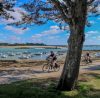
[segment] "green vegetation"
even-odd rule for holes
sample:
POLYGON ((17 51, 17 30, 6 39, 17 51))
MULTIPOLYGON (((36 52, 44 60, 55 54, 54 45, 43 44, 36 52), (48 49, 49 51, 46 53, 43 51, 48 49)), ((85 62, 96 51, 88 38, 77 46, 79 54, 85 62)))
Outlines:
POLYGON ((10 84, 5 85, 1 85, 0 88, 0 98, 100 98, 100 78, 99 74, 92 73, 88 74, 82 74, 81 77, 83 79, 79 80, 79 83, 76 89, 72 91, 63 91, 61 92, 56 90, 56 84, 58 79, 52 78, 54 79, 44 79, 46 80, 38 79, 34 79, 18 82, 10 84))
POLYGON ((0 43, 0 46, 36 46, 34 45, 39 46, 46 46, 46 44, 42 43, 12 43, 14 44, 6 43, 0 43))

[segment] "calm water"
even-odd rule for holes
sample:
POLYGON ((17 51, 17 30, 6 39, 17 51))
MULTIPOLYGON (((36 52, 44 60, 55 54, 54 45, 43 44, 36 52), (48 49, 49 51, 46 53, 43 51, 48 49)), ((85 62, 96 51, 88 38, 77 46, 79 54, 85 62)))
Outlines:
POLYGON ((36 48, 22 49, 8 48, 0 48, 0 59, 3 60, 11 60, 20 59, 20 56, 22 59, 23 55, 25 57, 30 57, 27 59, 41 60, 47 59, 46 58, 50 53, 50 51, 54 51, 56 53, 60 51, 66 52, 68 50, 64 49, 50 49, 40 48, 42 49, 36 48))
MULTIPOLYGON (((26 57, 30 57, 26 59, 42 60, 46 59, 46 58, 50 53, 50 51, 54 51, 55 53, 59 53, 59 51, 62 53, 64 53, 68 50, 66 49, 50 49, 40 48, 42 49, 36 48, 22 49, 8 48, 0 48, 0 60, 11 60, 20 59, 21 57, 21 60, 23 56, 26 57), (43 55, 40 55, 41 54, 43 55)), ((100 46, 85 46, 84 45, 83 50, 100 50, 100 46)))
POLYGON ((87 45, 89 46, 85 46, 84 45, 83 50, 100 50, 100 45, 87 45))

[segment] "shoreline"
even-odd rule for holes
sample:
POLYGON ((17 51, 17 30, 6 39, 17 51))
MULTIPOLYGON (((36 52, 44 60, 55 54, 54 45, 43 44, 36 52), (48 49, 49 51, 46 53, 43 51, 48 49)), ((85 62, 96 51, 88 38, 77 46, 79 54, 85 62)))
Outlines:
POLYGON ((52 45, 48 46, 22 46, 18 45, 20 46, 0 46, 0 48, 18 48, 16 49, 23 48, 21 49, 28 48, 47 48, 45 49, 50 48, 52 48, 50 49, 55 48, 66 48, 68 46, 50 46, 52 45))

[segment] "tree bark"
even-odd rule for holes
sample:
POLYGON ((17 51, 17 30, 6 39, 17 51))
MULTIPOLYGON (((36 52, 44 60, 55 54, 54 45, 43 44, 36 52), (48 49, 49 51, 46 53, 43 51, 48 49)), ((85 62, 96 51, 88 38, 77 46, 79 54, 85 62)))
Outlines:
POLYGON ((71 21, 69 25, 70 29, 70 36, 68 42, 68 48, 67 55, 65 61, 64 67, 57 87, 58 90, 73 90, 75 87, 76 82, 77 82, 79 71, 81 56, 83 44, 85 35, 84 34, 85 25, 86 19, 87 5, 85 3, 87 2, 84 2, 85 0, 76 0, 80 2, 76 2, 76 7, 75 5, 73 9, 72 7, 72 17, 71 21), (80 1, 84 1, 82 2, 80 1))

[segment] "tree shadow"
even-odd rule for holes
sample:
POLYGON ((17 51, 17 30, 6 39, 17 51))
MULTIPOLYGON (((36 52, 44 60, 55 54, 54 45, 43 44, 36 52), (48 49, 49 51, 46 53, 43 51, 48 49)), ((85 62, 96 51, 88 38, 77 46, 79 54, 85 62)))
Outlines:
MULTIPOLYGON (((98 73, 91 72, 87 73, 83 73, 82 75, 79 76, 88 80, 89 80, 88 77, 90 77, 91 75, 91 77, 96 79, 100 79, 100 74, 98 73)), ((84 81, 83 80, 83 82, 84 82, 84 81)), ((87 82, 87 81, 86 80, 86 82, 87 82)))
POLYGON ((94 70, 100 70, 100 65, 97 65, 93 66, 89 66, 89 68, 84 68, 82 69, 94 70))

